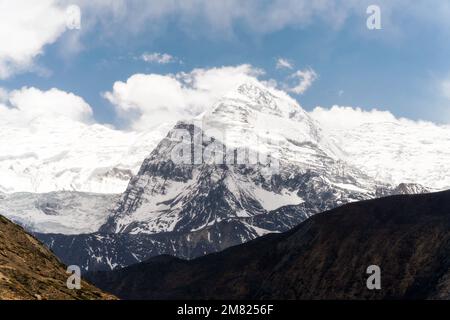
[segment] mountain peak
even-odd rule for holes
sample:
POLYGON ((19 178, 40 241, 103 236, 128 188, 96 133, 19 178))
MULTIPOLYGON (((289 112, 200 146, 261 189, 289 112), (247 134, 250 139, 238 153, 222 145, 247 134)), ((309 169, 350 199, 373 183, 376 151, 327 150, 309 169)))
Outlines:
POLYGON ((242 84, 234 91, 226 95, 221 99, 208 111, 202 117, 204 131, 218 132, 223 136, 217 138, 228 146, 240 148, 245 147, 289 161, 298 161, 298 154, 320 153, 336 159, 341 156, 340 148, 327 138, 320 125, 293 99, 285 93, 259 82, 242 84), (305 147, 308 151, 304 152, 305 147))
POLYGON ((252 100, 256 102, 258 102, 262 104, 267 104, 269 99, 274 97, 270 92, 268 88, 261 85, 261 84, 247 82, 242 84, 238 87, 236 91, 241 94, 246 96, 252 100))
POLYGON ((256 111, 281 117, 292 118, 301 114, 303 117, 307 116, 305 111, 300 106, 297 102, 288 95, 283 92, 259 82, 245 82, 238 86, 237 89, 224 96, 212 109, 215 109, 222 104, 227 104, 235 102, 239 102, 248 106, 256 111))

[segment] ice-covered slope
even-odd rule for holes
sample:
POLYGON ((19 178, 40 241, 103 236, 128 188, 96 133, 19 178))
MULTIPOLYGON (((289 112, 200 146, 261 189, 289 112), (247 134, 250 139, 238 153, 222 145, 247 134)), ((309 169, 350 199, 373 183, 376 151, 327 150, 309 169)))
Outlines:
POLYGON ((4 194, 0 194, 0 214, 23 226, 28 230, 34 232, 50 233, 73 234, 80 234, 96 232, 105 222, 111 212, 112 206, 118 199, 120 195, 82 193, 78 192, 53 192, 45 194, 24 193, 4 194))
POLYGON ((116 130, 97 124, 89 125, 68 120, 63 118, 48 120, 44 118, 37 118, 26 127, 17 127, 6 130, 0 130, 0 192, 12 193, 17 192, 27 192, 42 193, 54 191, 77 191, 101 193, 120 193, 124 191, 132 175, 136 173, 143 160, 148 154, 165 135, 172 125, 168 126, 163 125, 159 128, 146 132, 131 132, 116 130), (59 122, 56 126, 55 121, 59 122))

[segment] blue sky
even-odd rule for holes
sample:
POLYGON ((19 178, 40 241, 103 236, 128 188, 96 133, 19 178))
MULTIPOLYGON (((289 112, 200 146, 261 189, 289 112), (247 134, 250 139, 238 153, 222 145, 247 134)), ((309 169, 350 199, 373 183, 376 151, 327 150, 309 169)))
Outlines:
MULTIPOLYGON (((330 107, 334 104, 372 109, 388 110, 397 116, 443 123, 450 123, 450 92, 445 92, 444 85, 450 78, 450 40, 449 6, 440 1, 430 5, 426 2, 399 1, 396 6, 380 0, 382 30, 369 30, 366 26, 366 3, 346 2, 345 8, 340 8, 341 1, 319 1, 330 4, 311 9, 313 13, 299 14, 293 17, 280 15, 280 21, 265 23, 264 15, 270 6, 256 5, 247 10, 259 9, 260 20, 249 18, 243 9, 241 15, 234 16, 233 9, 228 6, 205 12, 193 5, 180 11, 174 6, 155 16, 141 13, 151 5, 141 1, 131 1, 125 13, 118 13, 106 5, 107 1, 97 6, 90 6, 81 1, 82 20, 81 30, 68 30, 51 42, 42 46, 41 53, 33 57, 32 66, 0 79, 0 87, 11 90, 32 86, 44 90, 55 88, 80 96, 92 107, 96 121, 115 124, 119 122, 113 106, 101 93, 111 91, 115 81, 125 81, 134 74, 160 74, 189 72, 195 68, 207 68, 247 64, 265 71, 261 79, 273 79, 280 83, 297 70, 314 70, 318 77, 303 94, 290 93, 305 109, 310 110, 316 106, 330 107), (163 64, 142 61, 142 53, 168 53, 179 60, 172 63, 163 64), (292 65, 292 69, 276 69, 276 61, 281 58, 288 60, 292 65), (224 16, 229 15, 224 21, 214 22, 221 14, 222 9, 224 16)), ((295 6, 296 1, 277 1, 280 6, 295 6)), ((298 5, 307 6, 307 2, 297 1, 298 5)))

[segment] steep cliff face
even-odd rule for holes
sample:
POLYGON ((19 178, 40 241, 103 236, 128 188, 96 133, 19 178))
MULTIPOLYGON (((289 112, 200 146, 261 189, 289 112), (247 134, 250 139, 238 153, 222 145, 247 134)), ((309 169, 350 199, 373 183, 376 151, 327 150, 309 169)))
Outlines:
POLYGON ((84 281, 82 282, 80 290, 69 290, 66 283, 69 276, 66 272, 65 266, 44 246, 32 236, 27 233, 20 227, 14 224, 0 215, 0 299, 16 300, 47 299, 114 299, 113 296, 105 293, 84 281))

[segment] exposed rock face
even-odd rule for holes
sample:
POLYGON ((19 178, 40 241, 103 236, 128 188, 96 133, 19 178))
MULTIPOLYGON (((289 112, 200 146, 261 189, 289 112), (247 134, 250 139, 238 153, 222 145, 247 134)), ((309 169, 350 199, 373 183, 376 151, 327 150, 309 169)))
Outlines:
POLYGON ((88 283, 83 281, 80 290, 72 290, 68 289, 66 283, 69 276, 66 272, 66 268, 48 249, 32 236, 27 233, 22 229, 5 218, 0 215, 0 300, 9 299, 16 300, 27 299, 115 299, 112 295, 106 294, 88 283))
POLYGON ((450 299, 450 191, 437 193, 417 195, 401 195, 349 204, 327 212, 316 215, 285 234, 272 234, 220 252, 189 261, 166 256, 156 257, 145 262, 119 270, 89 274, 89 279, 98 286, 126 299, 425 299, 450 299), (377 264, 381 270, 381 290, 368 290, 367 285, 367 267, 377 264))
POLYGON ((407 183, 400 183, 392 192, 393 195, 400 194, 416 194, 429 193, 430 191, 429 189, 419 184, 407 183))

